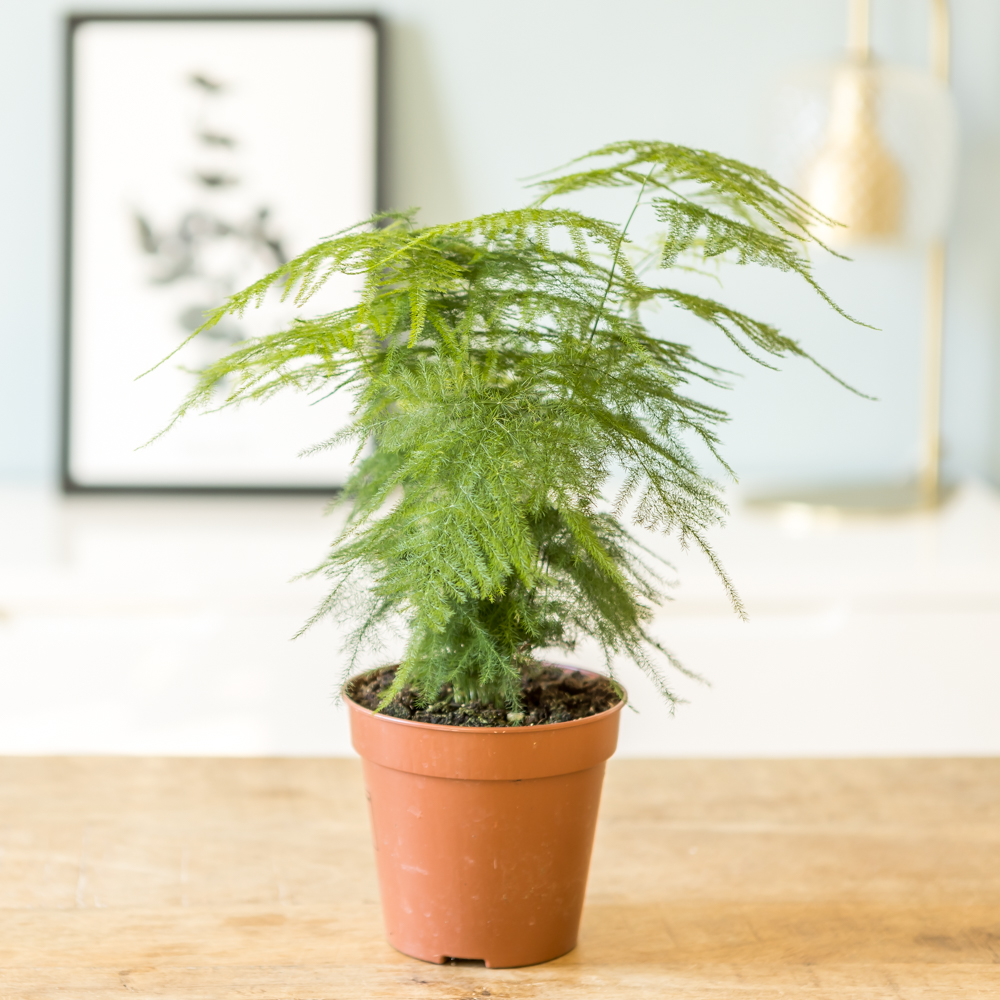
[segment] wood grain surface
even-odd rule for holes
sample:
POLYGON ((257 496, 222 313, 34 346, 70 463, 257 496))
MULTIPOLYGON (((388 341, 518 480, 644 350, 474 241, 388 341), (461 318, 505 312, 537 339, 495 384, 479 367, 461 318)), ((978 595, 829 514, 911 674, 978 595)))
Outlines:
POLYGON ((180 1000, 402 998, 674 998, 706 1000, 1000 997, 1000 760, 756 761, 620 761, 609 767, 580 945, 568 956, 543 966, 511 970, 428 965, 398 954, 384 942, 359 767, 353 760, 248 759, 0 758, 0 1000, 174 996, 180 1000))

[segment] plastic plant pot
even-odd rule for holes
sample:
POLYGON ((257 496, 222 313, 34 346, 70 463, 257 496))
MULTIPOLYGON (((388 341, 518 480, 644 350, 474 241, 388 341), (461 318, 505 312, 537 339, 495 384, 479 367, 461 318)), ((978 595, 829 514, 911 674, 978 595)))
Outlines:
POLYGON ((403 954, 438 964, 452 959, 481 960, 490 968, 530 965, 551 960, 572 950, 576 945, 606 762, 616 748, 622 700, 605 712, 568 722, 517 727, 483 728, 437 725, 398 719, 370 711, 349 699, 350 681, 343 695, 349 708, 353 745, 362 758, 372 825, 385 926, 389 942, 403 954))

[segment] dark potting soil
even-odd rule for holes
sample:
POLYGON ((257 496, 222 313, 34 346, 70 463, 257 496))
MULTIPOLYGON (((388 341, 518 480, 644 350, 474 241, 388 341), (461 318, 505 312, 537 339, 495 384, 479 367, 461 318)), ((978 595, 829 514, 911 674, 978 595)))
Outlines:
MULTIPOLYGON (((482 727, 505 727, 515 725, 537 725, 570 721, 595 715, 616 705, 621 698, 607 678, 544 665, 522 681, 522 713, 509 713, 492 705, 477 702, 455 703, 451 685, 444 685, 432 703, 424 704, 415 688, 406 687, 382 710, 382 714, 398 718, 440 725, 482 727)), ((351 700, 373 711, 377 709, 382 694, 394 682, 396 667, 388 666, 362 675, 353 682, 347 693, 351 700)))

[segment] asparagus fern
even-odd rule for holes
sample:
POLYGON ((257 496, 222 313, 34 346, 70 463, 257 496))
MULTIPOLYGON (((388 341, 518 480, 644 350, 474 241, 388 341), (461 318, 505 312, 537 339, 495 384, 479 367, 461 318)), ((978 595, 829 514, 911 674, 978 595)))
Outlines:
POLYGON ((604 147, 535 185, 538 197, 526 207, 435 226, 418 226, 413 213, 385 213, 324 240, 214 309, 198 332, 260 303, 274 287, 301 306, 334 274, 361 275, 364 288, 351 308, 293 321, 287 329, 244 343, 204 371, 176 416, 217 403, 216 386, 227 385, 223 406, 264 399, 290 388, 312 393, 352 392, 356 403, 352 424, 318 448, 347 439, 375 446, 359 462, 342 495, 352 505, 346 526, 321 567, 332 587, 313 619, 347 610, 356 616, 350 662, 375 648, 382 628, 403 621, 409 638, 393 690, 411 683, 430 699, 448 681, 458 697, 517 708, 522 677, 540 648, 571 648, 582 635, 597 639, 610 662, 618 655, 630 656, 647 671, 667 699, 674 699, 656 655, 675 663, 647 629, 664 581, 624 524, 627 512, 638 525, 672 534, 704 551, 720 574, 739 614, 743 608, 705 538, 725 510, 717 485, 698 468, 686 442, 699 438, 718 458, 717 428, 727 415, 693 395, 696 384, 721 384, 721 371, 699 359, 688 344, 653 335, 643 322, 644 307, 659 301, 698 317, 756 360, 808 355, 793 338, 714 299, 649 280, 630 262, 627 228, 563 207, 563 198, 592 187, 636 188, 635 208, 667 225, 657 262, 668 271, 683 262, 724 258, 794 273, 830 302, 815 281, 804 248, 813 225, 829 221, 763 171, 709 152, 658 142, 623 142, 604 147), (612 473, 622 482, 610 513, 598 503, 612 473))

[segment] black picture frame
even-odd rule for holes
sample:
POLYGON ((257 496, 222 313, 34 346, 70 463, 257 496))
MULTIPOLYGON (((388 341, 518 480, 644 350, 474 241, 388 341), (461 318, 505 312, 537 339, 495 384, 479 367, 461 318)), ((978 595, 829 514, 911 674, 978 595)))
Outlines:
POLYGON ((288 24, 313 22, 322 24, 354 22, 368 26, 373 34, 374 50, 373 85, 373 211, 386 210, 385 131, 386 116, 385 55, 385 27, 382 18, 373 13, 263 12, 225 12, 108 13, 75 13, 65 18, 64 44, 63 191, 62 326, 59 471, 62 490, 68 494, 201 494, 330 495, 338 493, 341 483, 209 482, 115 482, 87 481, 74 473, 73 450, 74 352, 80 349, 74 342, 74 269, 76 134, 77 121, 76 96, 76 41, 81 26, 94 23, 157 24, 254 23, 269 22, 288 24))

